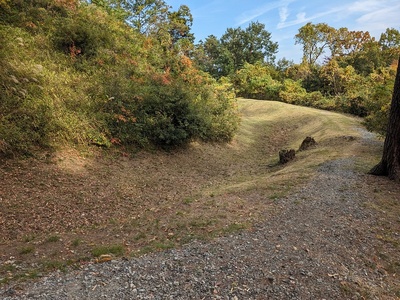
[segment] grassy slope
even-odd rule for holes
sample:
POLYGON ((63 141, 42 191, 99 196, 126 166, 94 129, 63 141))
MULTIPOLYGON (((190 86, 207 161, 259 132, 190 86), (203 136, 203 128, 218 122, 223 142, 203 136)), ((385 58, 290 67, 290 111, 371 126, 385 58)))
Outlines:
POLYGON ((356 156, 361 171, 367 171, 379 158, 380 145, 373 149, 363 147, 358 138, 360 134, 360 120, 339 114, 275 102, 240 99, 239 104, 242 116, 242 122, 239 132, 233 142, 227 145, 194 143, 186 149, 171 153, 139 153, 134 157, 118 157, 94 152, 90 155, 83 156, 72 150, 61 151, 49 159, 20 161, 4 161, 0 170, 0 197, 3 201, 0 213, 0 278, 5 282, 21 276, 35 277, 40 272, 62 267, 69 263, 90 260, 103 253, 129 256, 180 245, 194 238, 207 238, 245 228, 264 220, 275 211, 279 198, 303 183, 322 162, 339 157, 356 156), (313 136, 318 143, 317 147, 297 154, 296 160, 283 167, 277 164, 279 150, 285 148, 297 149, 306 136, 313 136), (39 263, 34 268, 30 263, 39 263))

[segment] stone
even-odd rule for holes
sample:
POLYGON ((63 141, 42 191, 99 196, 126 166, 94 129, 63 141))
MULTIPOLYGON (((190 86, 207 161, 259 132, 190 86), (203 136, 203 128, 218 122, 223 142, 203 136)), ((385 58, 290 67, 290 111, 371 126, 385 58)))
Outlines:
POLYGON ((315 147, 317 144, 314 138, 308 136, 308 137, 305 138, 300 146, 299 151, 303 151, 308 149, 312 147, 315 147))
POLYGON ((289 149, 284 149, 279 151, 279 160, 281 164, 285 164, 294 159, 295 157, 295 150, 293 149, 287 150, 289 149))

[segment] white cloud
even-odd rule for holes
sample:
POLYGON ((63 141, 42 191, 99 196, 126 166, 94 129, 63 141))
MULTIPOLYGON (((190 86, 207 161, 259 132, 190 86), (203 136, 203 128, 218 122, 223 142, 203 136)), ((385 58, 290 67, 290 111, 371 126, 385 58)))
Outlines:
POLYGON ((288 6, 282 6, 284 7, 280 7, 279 10, 280 22, 285 22, 289 15, 288 8, 288 6))
POLYGON ((365 1, 357 1, 353 3, 349 3, 349 4, 346 9, 348 11, 353 13, 366 12, 372 11, 381 8, 381 7, 386 5, 387 1, 377 0, 367 0, 365 1))
POLYGON ((357 18, 356 20, 359 30, 368 31, 374 36, 377 36, 384 32, 388 28, 399 28, 400 26, 399 11, 400 13, 400 2, 399 4, 379 9, 373 9, 357 18))
POLYGON ((241 25, 251 21, 267 13, 268 12, 278 8, 280 9, 279 13, 282 20, 283 17, 285 21, 289 14, 288 11, 288 5, 291 3, 297 1, 295 0, 279 0, 256 8, 254 9, 243 12, 236 20, 237 25, 241 25))
POLYGON ((303 23, 309 22, 315 19, 316 19, 332 14, 337 13, 344 9, 341 8, 335 8, 330 10, 314 14, 315 15, 307 16, 306 12, 301 12, 296 15, 296 19, 286 22, 287 21, 282 22, 282 21, 278 23, 277 28, 280 29, 296 25, 303 23))
MULTIPOLYGON (((397 0, 358 0, 328 9, 312 14, 308 14, 304 11, 298 12, 295 19, 289 20, 281 17, 280 21, 276 27, 280 29, 312 21, 330 15, 335 15, 336 19, 343 20, 347 18, 352 18, 351 21, 356 21, 360 28, 363 26, 369 28, 375 27, 380 29, 383 27, 387 28, 391 27, 384 24, 396 24, 399 26, 399 21, 400 5, 397 0)), ((391 25, 392 27, 396 25, 391 25)))
POLYGON ((357 17, 357 22, 367 24, 372 22, 374 23, 387 21, 390 17, 392 14, 392 16, 396 15, 398 19, 400 10, 396 12, 396 8, 397 9, 400 9, 400 5, 398 5, 397 8, 396 7, 392 7, 373 11, 367 13, 358 18, 357 17))

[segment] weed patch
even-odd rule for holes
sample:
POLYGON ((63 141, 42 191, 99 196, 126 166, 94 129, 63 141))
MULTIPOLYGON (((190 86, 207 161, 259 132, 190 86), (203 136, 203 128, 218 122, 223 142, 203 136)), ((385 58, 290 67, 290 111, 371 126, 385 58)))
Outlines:
POLYGON ((102 255, 112 254, 116 256, 122 256, 124 253, 124 247, 121 245, 108 245, 103 246, 98 246, 94 248, 93 248, 91 252, 94 257, 99 257, 102 255))

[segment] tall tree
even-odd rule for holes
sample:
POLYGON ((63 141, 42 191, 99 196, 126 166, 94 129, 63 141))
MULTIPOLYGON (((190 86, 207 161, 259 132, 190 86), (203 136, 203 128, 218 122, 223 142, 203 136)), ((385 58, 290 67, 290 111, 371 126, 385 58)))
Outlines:
POLYGON ((181 40, 189 41, 190 43, 194 43, 194 35, 190 32, 193 22, 193 18, 191 13, 189 7, 185 5, 181 5, 178 10, 179 11, 169 12, 168 14, 169 28, 169 32, 171 36, 172 40, 174 44, 181 40))
POLYGON ((127 22, 131 26, 140 32, 140 33, 148 35, 157 31, 163 24, 167 22, 167 16, 170 8, 164 0, 85 0, 89 3, 92 3, 98 6, 102 7, 110 13, 127 22))
POLYGON ((331 39, 333 34, 335 30, 331 27, 324 23, 314 24, 309 22, 305 25, 299 29, 299 33, 295 35, 295 44, 299 44, 303 45, 303 62, 310 65, 314 65, 324 52, 329 48, 331 39))
POLYGON ((221 38, 221 43, 232 55, 235 70, 241 69, 245 63, 255 64, 257 62, 262 62, 266 61, 273 62, 278 48, 278 44, 271 41, 271 34, 265 29, 265 25, 258 22, 253 22, 244 30, 239 27, 234 29, 232 28, 228 28, 225 34, 221 38))
POLYGON ((231 54, 221 43, 215 35, 211 35, 206 38, 204 42, 200 41, 193 53, 193 58, 199 68, 203 71, 207 72, 212 76, 217 79, 223 76, 227 76, 233 72, 233 58, 231 54))
POLYGON ((332 57, 338 56, 342 57, 343 56, 350 55, 357 52, 362 51, 367 43, 370 43, 374 41, 374 38, 370 36, 370 34, 367 30, 366 32, 362 31, 350 31, 345 27, 343 28, 339 28, 339 30, 333 30, 329 44, 332 53, 332 57))
POLYGON ((383 49, 394 48, 400 49, 400 32, 397 30, 393 28, 387 28, 385 32, 381 34, 379 42, 382 45, 383 49))
POLYGON ((170 8, 163 0, 118 0, 124 3, 124 8, 128 11, 129 15, 127 19, 128 23, 135 28, 141 33, 148 35, 151 33, 156 32, 162 24, 166 22, 167 18, 167 14, 170 8))
POLYGON ((387 28, 385 32, 386 33, 382 33, 379 40, 379 42, 380 46, 381 44, 383 60, 384 58, 386 65, 384 66, 388 66, 392 64, 400 54, 400 32, 397 30, 393 28, 387 28))
POLYGON ((371 169, 369 173, 374 175, 387 176, 395 181, 400 182, 400 57, 399 57, 396 76, 390 109, 389 122, 385 139, 383 153, 381 161, 373 168, 371 169))

